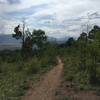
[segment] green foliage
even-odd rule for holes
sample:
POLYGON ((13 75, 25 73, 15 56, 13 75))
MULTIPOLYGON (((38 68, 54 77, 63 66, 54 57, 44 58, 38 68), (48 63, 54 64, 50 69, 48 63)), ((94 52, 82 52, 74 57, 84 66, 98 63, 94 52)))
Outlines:
POLYGON ((95 40, 95 41, 99 40, 100 43, 100 27, 96 25, 95 25, 91 31, 89 33, 88 38, 91 39, 95 40))
MULTIPOLYGON (((0 53, 0 87, 1 85, 0 92, 0 99, 3 100, 13 100, 19 100, 19 98, 23 95, 24 91, 24 90, 28 88, 28 84, 29 80, 36 79, 31 77, 36 77, 36 75, 44 72, 53 67, 51 66, 57 64, 56 56, 57 58, 58 54, 62 59, 64 63, 64 72, 63 76, 65 81, 70 81, 75 83, 79 88, 83 90, 84 89, 95 88, 96 84, 100 88, 99 84, 100 82, 100 35, 100 30, 99 26, 94 26, 92 30, 89 33, 89 34, 83 32, 80 36, 76 41, 72 38, 69 39, 66 43, 64 49, 62 46, 62 48, 56 44, 50 44, 46 42, 47 37, 46 36, 44 31, 40 30, 33 30, 32 35, 29 31, 25 32, 25 36, 24 37, 25 39, 23 47, 24 47, 24 51, 25 52, 21 51, 26 55, 24 59, 21 55, 20 51, 12 52, 8 51, 4 51, 0 53), (34 50, 34 57, 33 54, 30 52, 33 52, 32 49, 32 47, 34 44, 38 46, 38 50, 34 50), (30 53, 31 57, 29 56, 28 58, 28 54, 30 53)), ((12 36, 15 37, 17 39, 21 38, 22 39, 23 35, 20 35, 23 33, 20 33, 19 26, 17 26, 15 30, 14 30, 16 34, 12 36)))
POLYGON ((30 74, 36 74, 40 71, 41 67, 41 62, 38 62, 40 61, 36 58, 33 59, 26 64, 25 65, 25 70, 24 68, 25 72, 29 75, 30 74))
POLYGON ((39 29, 40 30, 33 30, 32 34, 32 38, 33 44, 36 44, 40 49, 46 41, 47 38, 44 31, 39 29))
POLYGON ((96 89, 97 84, 99 89, 100 87, 99 85, 100 81, 100 30, 99 26, 94 26, 92 30, 87 34, 83 32, 78 39, 73 45, 73 46, 65 48, 63 48, 59 50, 60 54, 62 57, 64 61, 64 80, 69 81, 71 81, 78 85, 81 89, 85 89, 94 88, 96 89))
POLYGON ((66 43, 66 45, 70 47, 71 46, 73 46, 75 42, 74 38, 71 37, 71 39, 70 37, 66 43))
POLYGON ((18 39, 22 39, 22 53, 24 57, 26 53, 26 57, 27 56, 31 55, 33 51, 32 50, 33 46, 36 45, 37 45, 38 49, 41 49, 44 43, 46 43, 46 40, 47 38, 44 31, 40 29, 38 30, 33 30, 32 34, 29 30, 28 28, 26 32, 24 29, 25 29, 25 24, 23 27, 23 31, 20 31, 20 25, 19 25, 15 27, 14 30, 15 34, 12 34, 12 37, 18 39))
POLYGON ((20 30, 20 25, 19 25, 15 27, 14 30, 15 34, 12 35, 13 37, 17 39, 21 39, 22 37, 22 32, 20 30))
POLYGON ((57 62, 56 58, 57 54, 57 52, 56 54, 57 49, 56 47, 49 44, 48 45, 44 45, 43 49, 40 50, 38 54, 39 55, 35 55, 29 58, 23 58, 22 54, 21 56, 21 51, 1 51, 0 54, 0 100, 20 100, 21 98, 21 96, 23 96, 28 88, 29 88, 30 81, 31 81, 33 85, 37 79, 38 80, 41 74, 51 69, 57 62))

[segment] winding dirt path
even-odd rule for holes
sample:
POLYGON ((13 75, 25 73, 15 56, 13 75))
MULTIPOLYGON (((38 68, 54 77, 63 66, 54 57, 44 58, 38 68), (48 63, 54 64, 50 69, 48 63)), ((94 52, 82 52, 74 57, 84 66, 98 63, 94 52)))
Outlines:
POLYGON ((46 74, 45 75, 41 81, 40 79, 39 85, 34 88, 33 90, 31 87, 23 98, 22 100, 54 100, 55 95, 54 97, 57 88, 60 84, 61 80, 61 76, 63 71, 63 64, 60 58, 58 58, 58 65, 56 66, 50 71, 46 74))

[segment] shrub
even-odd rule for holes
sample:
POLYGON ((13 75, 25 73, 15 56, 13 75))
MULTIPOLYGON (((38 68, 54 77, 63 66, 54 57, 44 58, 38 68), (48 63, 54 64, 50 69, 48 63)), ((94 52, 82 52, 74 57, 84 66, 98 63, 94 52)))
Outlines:
POLYGON ((40 71, 41 67, 40 68, 41 63, 37 60, 39 59, 32 59, 32 60, 28 62, 25 66, 25 70, 27 74, 36 74, 40 71))

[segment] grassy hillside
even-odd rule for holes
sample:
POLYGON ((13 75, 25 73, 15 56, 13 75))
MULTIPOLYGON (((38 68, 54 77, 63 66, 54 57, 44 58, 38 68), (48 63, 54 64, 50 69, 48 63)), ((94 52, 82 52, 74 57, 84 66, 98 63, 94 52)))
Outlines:
MULTIPOLYGON (((0 100, 20 100, 21 96, 23 96, 29 87, 30 81, 32 85, 33 83, 34 85, 35 81, 39 80, 39 76, 53 67, 57 62, 56 57, 58 56, 63 60, 64 64, 64 71, 62 79, 63 81, 62 86, 64 82, 65 86, 67 86, 66 83, 67 82, 73 83, 71 85, 75 84, 74 85, 76 90, 93 90, 97 91, 97 94, 100 95, 100 27, 96 26, 94 26, 94 27, 88 34, 83 32, 77 40, 72 39, 74 38, 69 38, 67 42, 65 44, 61 44, 57 45, 56 43, 54 44, 46 43, 41 46, 41 49, 35 50, 34 50, 30 52, 31 48, 25 49, 27 51, 23 52, 19 50, 13 51, 5 50, 0 52, 0 100)), ((27 42, 30 43, 30 41, 27 42)))
POLYGON ((34 55, 30 58, 24 58, 21 56, 21 52, 19 51, 7 51, 9 50, 1 51, 0 54, 0 100, 20 100, 21 96, 23 96, 24 95, 26 91, 29 87, 30 84, 34 84, 35 82, 39 80, 39 76, 53 67, 56 63, 56 48, 50 47, 52 46, 47 46, 44 50, 39 52, 39 53, 34 55))

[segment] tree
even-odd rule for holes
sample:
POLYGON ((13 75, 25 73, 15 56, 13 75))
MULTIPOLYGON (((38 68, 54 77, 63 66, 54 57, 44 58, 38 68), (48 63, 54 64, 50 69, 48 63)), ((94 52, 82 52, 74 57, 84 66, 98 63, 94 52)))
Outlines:
POLYGON ((25 25, 23 25, 23 31, 20 31, 20 25, 19 25, 15 27, 14 30, 15 34, 12 34, 13 38, 16 38, 18 41, 18 39, 22 39, 22 50, 24 50, 25 38, 25 32, 24 31, 25 25))
POLYGON ((12 35, 14 38, 19 39, 22 37, 22 32, 20 30, 20 25, 19 25, 15 27, 14 30, 15 34, 12 35))
POLYGON ((75 42, 74 38, 72 37, 68 39, 66 43, 68 47, 69 46, 72 46, 75 42))
POLYGON ((79 35, 81 36, 77 39, 79 40, 77 41, 80 53, 80 68, 83 72, 86 68, 86 64, 87 56, 87 45, 88 41, 87 34, 88 33, 82 32, 83 33, 79 35))
POLYGON ((25 40, 26 36, 25 31, 25 19, 23 18, 22 22, 23 26, 22 27, 22 32, 20 29, 20 25, 16 26, 14 29, 15 34, 12 34, 13 38, 20 39, 22 39, 22 49, 24 52, 25 44, 25 40))
POLYGON ((100 41, 100 27, 96 25, 95 25, 91 31, 89 33, 88 37, 89 39, 98 40, 100 41))
POLYGON ((83 33, 79 35, 81 36, 77 39, 80 40, 87 40, 87 33, 83 32, 81 32, 83 33))
POLYGON ((15 34, 11 35, 15 38, 18 39, 22 39, 22 51, 25 55, 25 52, 27 55, 29 51, 30 54, 32 52, 32 48, 34 44, 38 46, 38 48, 42 48, 43 44, 45 43, 47 38, 44 31, 40 29, 38 30, 33 30, 32 34, 29 30, 28 28, 25 32, 25 25, 23 21, 23 31, 20 31, 20 25, 16 26, 14 29, 15 34))
POLYGON ((100 57, 99 59, 100 53, 100 27, 95 25, 91 31, 90 31, 88 35, 87 34, 83 32, 80 36, 78 40, 78 42, 80 53, 80 63, 81 69, 84 68, 84 71, 87 71, 89 76, 89 82, 93 84, 96 83, 97 83, 98 78, 97 77, 97 69, 99 61, 100 57), (89 41, 92 40, 91 42, 89 41))
POLYGON ((95 25, 91 31, 89 32, 88 39, 92 39, 93 40, 89 45, 89 50, 88 48, 90 55, 90 59, 92 60, 89 70, 90 79, 90 83, 94 83, 97 82, 98 78, 97 80, 97 69, 100 58, 99 59, 100 55, 100 27, 96 25, 95 25))
POLYGON ((42 48, 43 44, 46 43, 47 38, 44 31, 40 29, 38 30, 33 30, 32 35, 32 40, 33 44, 35 44, 39 47, 37 48, 42 48))

